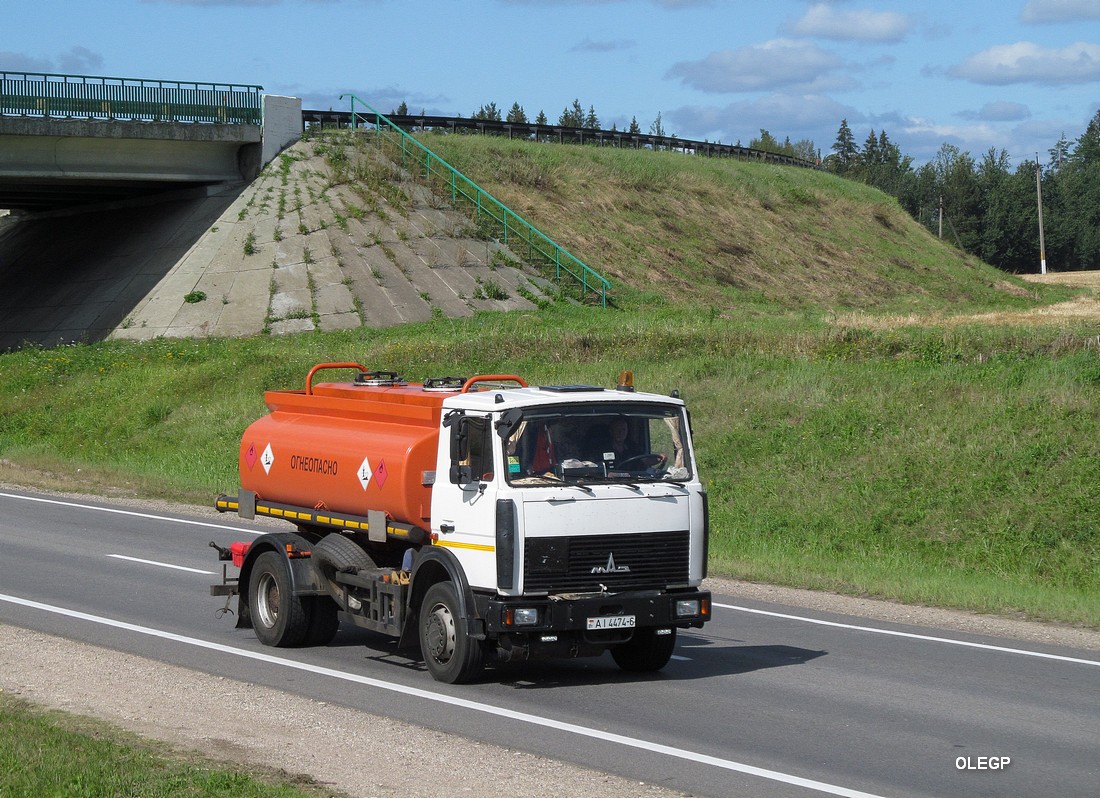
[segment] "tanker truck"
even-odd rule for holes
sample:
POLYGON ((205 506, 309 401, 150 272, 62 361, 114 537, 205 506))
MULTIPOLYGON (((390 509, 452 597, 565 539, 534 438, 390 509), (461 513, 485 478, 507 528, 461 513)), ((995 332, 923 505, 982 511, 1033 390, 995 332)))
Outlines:
POLYGON ((278 648, 328 644, 342 622, 397 638, 401 649, 417 649, 433 679, 451 684, 473 680, 488 663, 540 658, 597 656, 607 652, 626 671, 656 671, 672 657, 678 629, 702 627, 711 615, 711 595, 700 587, 707 571, 708 500, 696 469, 687 412, 681 398, 635 391, 631 372, 622 372, 615 389, 589 385, 530 385, 516 374, 433 378, 410 384, 394 372, 372 371, 357 363, 319 363, 306 374, 304 390, 266 391, 268 413, 246 429, 239 444, 239 493, 216 497, 218 511, 285 520, 295 526, 224 546, 211 542, 223 562, 221 583, 211 586, 211 594, 237 600, 237 628, 252 628, 261 643, 278 648), (353 370, 350 382, 320 382, 318 373, 353 370))

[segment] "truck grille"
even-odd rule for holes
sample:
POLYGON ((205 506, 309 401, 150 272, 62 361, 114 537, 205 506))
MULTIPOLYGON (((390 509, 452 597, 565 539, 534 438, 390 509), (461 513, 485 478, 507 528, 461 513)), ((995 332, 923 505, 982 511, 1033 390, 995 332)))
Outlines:
POLYGON ((524 592, 586 592, 599 590, 601 584, 611 591, 661 588, 670 584, 686 583, 689 572, 689 531, 544 538, 528 538, 525 542, 524 571, 524 592))

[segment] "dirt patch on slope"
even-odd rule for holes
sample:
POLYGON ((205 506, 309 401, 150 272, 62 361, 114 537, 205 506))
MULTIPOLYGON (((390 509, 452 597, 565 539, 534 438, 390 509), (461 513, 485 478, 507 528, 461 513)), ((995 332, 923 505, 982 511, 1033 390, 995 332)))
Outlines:
MULTIPOLYGON (((1045 275, 1021 275, 1021 279, 1030 282, 1074 286, 1087 289, 1087 293, 1068 301, 1034 309, 951 316, 940 314, 921 315, 917 314, 876 316, 860 311, 837 316, 834 323, 838 326, 882 330, 908 326, 958 326, 982 323, 993 325, 1022 325, 1079 321, 1100 321, 1100 271, 1049 273, 1045 275)), ((1028 295, 1027 290, 1005 282, 1002 289, 1015 295, 1028 295)))

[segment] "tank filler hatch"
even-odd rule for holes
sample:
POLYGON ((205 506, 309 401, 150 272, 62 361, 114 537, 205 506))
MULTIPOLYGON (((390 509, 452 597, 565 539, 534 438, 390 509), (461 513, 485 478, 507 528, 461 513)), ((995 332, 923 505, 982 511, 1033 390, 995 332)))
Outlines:
POLYGON ((404 386, 408 383, 395 372, 391 371, 366 371, 357 373, 354 382, 355 386, 378 387, 387 387, 404 386))
POLYGON ((423 391, 428 392, 459 392, 468 379, 464 377, 448 376, 427 378, 423 385, 423 391))

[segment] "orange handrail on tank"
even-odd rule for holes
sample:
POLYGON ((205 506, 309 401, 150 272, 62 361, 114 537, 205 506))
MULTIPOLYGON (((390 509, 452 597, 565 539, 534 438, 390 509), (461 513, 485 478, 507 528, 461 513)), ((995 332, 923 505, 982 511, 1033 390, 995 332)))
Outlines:
POLYGON ((472 377, 466 380, 459 393, 467 393, 476 384, 482 382, 498 382, 505 381, 514 382, 523 388, 529 387, 527 382, 522 378, 516 375, 499 374, 497 375, 480 375, 472 377))
POLYGON ((349 369, 353 368, 363 372, 367 371, 366 367, 358 363, 352 362, 331 362, 329 363, 321 363, 314 366, 309 372, 306 379, 305 392, 308 395, 312 395, 312 381, 314 376, 318 371, 326 369, 349 369))

